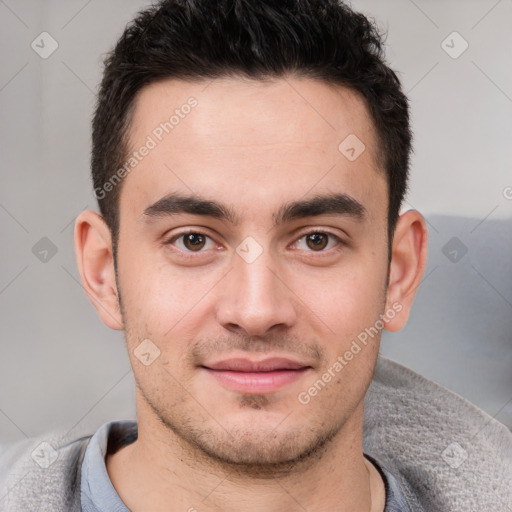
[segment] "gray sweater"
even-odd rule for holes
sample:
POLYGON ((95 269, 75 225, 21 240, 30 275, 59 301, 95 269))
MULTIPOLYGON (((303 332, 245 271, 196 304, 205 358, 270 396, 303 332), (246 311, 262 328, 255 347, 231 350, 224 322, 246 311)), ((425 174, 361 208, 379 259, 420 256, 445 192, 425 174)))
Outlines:
MULTIPOLYGON (((474 406, 468 401, 410 370, 380 355, 372 383, 365 399, 364 452, 378 460, 398 480, 407 499, 415 512, 512 512, 512 434, 505 426, 474 406)), ((81 465, 87 444, 92 434, 78 439, 72 439, 62 431, 49 434, 2 447, 0 451, 0 512, 80 512, 80 487, 81 465), (32 453, 37 446, 34 457, 39 457, 39 464, 32 457, 32 453)))

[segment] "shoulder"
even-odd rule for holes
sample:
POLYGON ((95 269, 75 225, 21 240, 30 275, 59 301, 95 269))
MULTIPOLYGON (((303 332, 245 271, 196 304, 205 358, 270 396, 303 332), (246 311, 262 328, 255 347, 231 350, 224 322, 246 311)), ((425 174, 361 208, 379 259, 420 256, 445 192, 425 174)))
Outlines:
POLYGON ((0 445, 0 509, 8 511, 34 510, 47 511, 80 511, 80 470, 81 462, 91 435, 87 435, 79 438, 71 438, 65 431, 55 431, 48 434, 5 445, 0 445))
POLYGON ((512 501, 512 433, 503 425, 462 397, 431 381, 411 370, 380 355, 373 380, 365 400, 364 447, 366 452, 375 456, 407 488, 407 492, 423 506, 424 510, 504 510, 512 501))

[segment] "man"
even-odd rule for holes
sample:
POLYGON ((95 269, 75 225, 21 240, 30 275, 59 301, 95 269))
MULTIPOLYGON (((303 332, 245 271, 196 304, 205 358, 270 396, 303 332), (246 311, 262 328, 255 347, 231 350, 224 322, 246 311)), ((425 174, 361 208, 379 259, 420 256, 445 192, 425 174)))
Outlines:
POLYGON ((407 102, 396 76, 384 63, 378 32, 366 18, 334 0, 314 1, 168 0, 141 12, 125 31, 108 58, 93 122, 92 174, 101 214, 85 210, 75 222, 75 248, 83 286, 106 326, 124 331, 136 383, 137 422, 112 421, 87 438, 46 437, 7 449, 3 456, 9 510, 158 511, 407 511, 504 510, 511 505, 511 436, 505 427, 459 397, 377 354, 382 330, 394 331, 404 327, 426 263, 427 233, 424 219, 416 210, 398 214, 406 190, 411 139, 407 102), (30 454, 40 442, 52 454, 45 468, 36 468, 30 454))

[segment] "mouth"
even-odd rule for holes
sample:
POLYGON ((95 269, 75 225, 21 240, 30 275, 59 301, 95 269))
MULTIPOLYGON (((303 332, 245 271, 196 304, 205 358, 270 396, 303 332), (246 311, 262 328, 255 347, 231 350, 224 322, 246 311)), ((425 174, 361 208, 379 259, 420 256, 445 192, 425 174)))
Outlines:
POLYGON ((286 358, 271 358, 259 361, 240 358, 235 358, 209 363, 200 367, 224 387, 238 392, 252 394, 268 394, 279 390, 296 381, 311 369, 309 365, 286 358))

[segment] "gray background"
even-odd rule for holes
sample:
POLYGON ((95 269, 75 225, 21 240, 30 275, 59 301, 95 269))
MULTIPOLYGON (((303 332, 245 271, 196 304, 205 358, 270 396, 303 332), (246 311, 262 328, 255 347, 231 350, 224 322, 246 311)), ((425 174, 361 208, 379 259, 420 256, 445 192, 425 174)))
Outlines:
MULTIPOLYGON (((103 54, 111 48, 134 13, 148 4, 136 0, 78 1, 0 0, 0 131, 1 161, 0 213, 1 231, 0 304, 2 332, 0 342, 0 441, 13 441, 61 426, 85 432, 111 419, 131 418, 135 415, 133 380, 121 333, 104 327, 80 285, 73 250, 74 217, 84 208, 96 208, 89 176, 90 124, 103 54), (39 41, 44 30, 58 42, 58 49, 44 60, 30 45, 39 41)), ((405 208, 417 208, 429 222, 430 246, 428 266, 407 327, 397 334, 384 333, 382 352, 464 396, 507 425, 512 426, 512 343, 511 228, 512 205, 511 142, 512 86, 511 1, 355 1, 352 6, 374 17, 387 33, 387 55, 411 99, 415 142, 410 193, 405 208), (470 45, 457 59, 464 43, 461 37, 470 45)))

